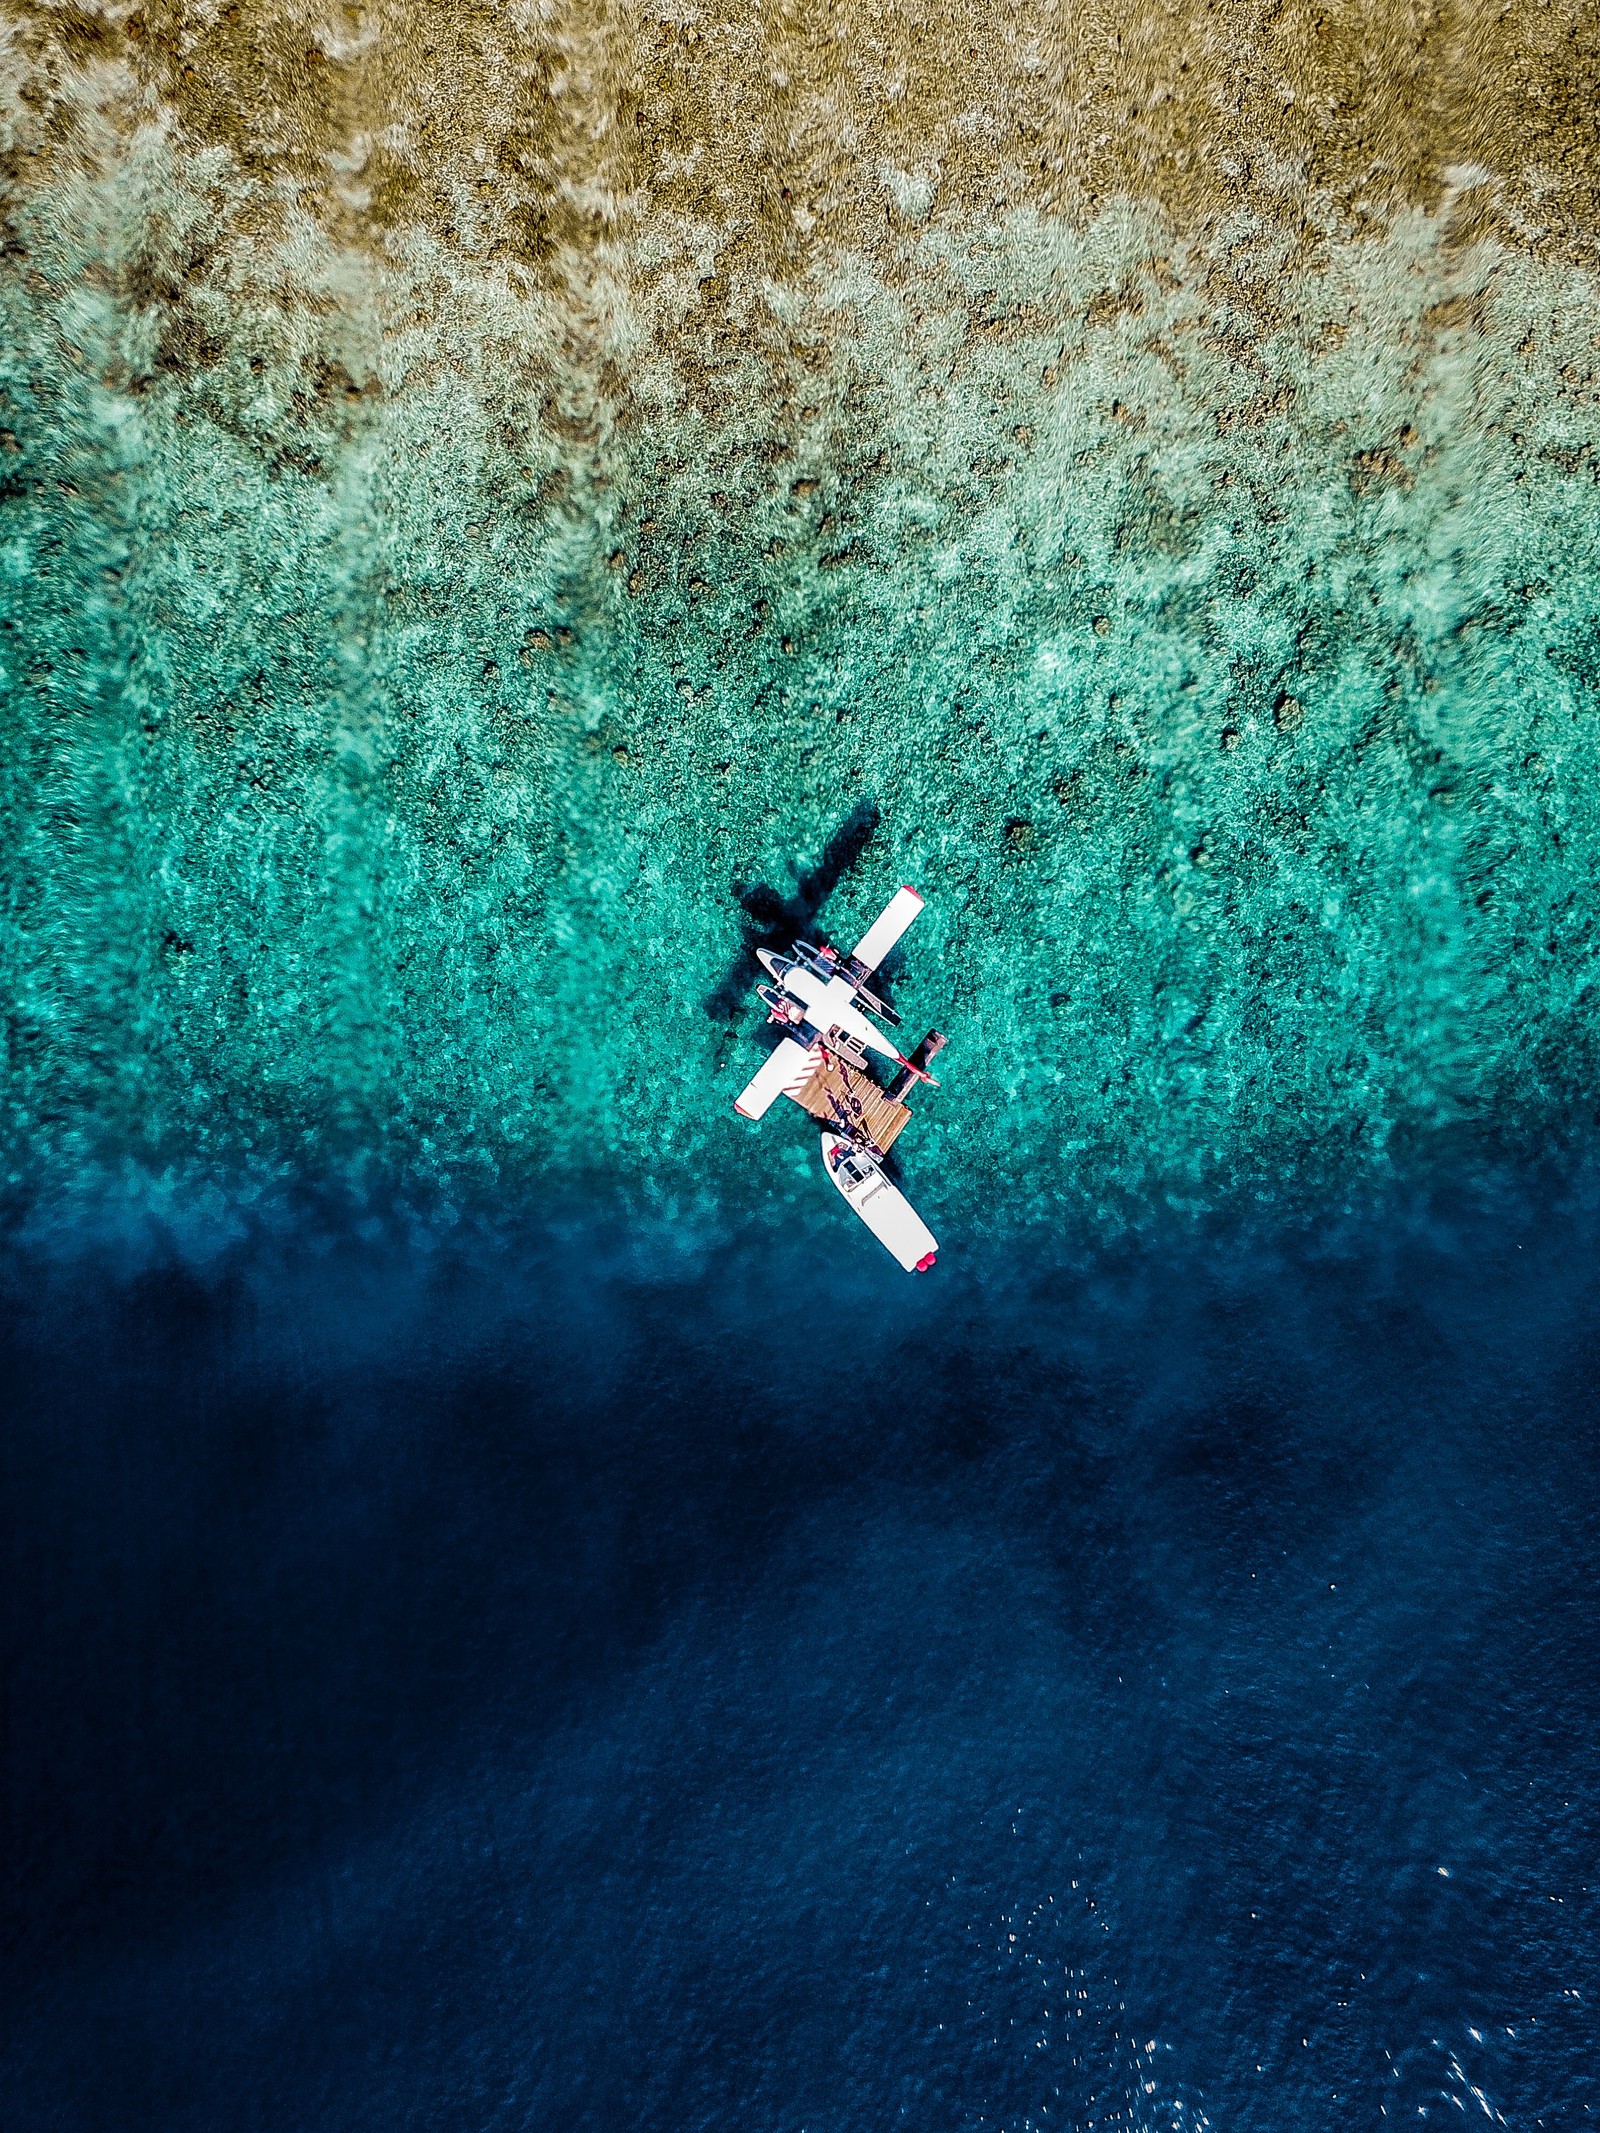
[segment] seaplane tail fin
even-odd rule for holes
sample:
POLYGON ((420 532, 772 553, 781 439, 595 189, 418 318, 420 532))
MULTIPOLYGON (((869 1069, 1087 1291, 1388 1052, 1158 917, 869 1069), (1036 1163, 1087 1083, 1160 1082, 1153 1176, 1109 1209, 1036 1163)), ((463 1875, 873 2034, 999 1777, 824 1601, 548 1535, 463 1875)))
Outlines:
POLYGON ((935 1238, 900 1191, 892 1185, 877 1162, 852 1153, 839 1136, 824 1131, 821 1138, 824 1167, 842 1196, 905 1271, 925 1271, 934 1264, 938 1248, 935 1238))
POLYGON ((851 961, 865 975, 874 971, 907 930, 923 907, 923 898, 911 887, 901 887, 855 947, 851 961))
POLYGON ((818 1062, 815 1052, 786 1037, 780 1042, 735 1101, 735 1108, 746 1118, 760 1119, 779 1096, 799 1090, 811 1076, 818 1062))

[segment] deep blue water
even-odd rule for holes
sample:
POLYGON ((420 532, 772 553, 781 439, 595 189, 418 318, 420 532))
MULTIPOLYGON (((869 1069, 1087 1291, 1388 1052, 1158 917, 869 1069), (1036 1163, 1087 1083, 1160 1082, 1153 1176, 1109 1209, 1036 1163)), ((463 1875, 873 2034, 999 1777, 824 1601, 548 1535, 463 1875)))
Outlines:
POLYGON ((1599 2120, 1600 1657, 1595 1622, 1600 1302, 1589 1217, 1534 1196, 1465 1218, 1344 1229, 1336 1246, 1219 1234, 1068 1266, 1037 1245, 956 1251, 923 1283, 842 1246, 831 1265, 768 1242, 634 1259, 583 1227, 412 1250, 279 1237, 193 1270, 13 1262, 5 1291, 8 1938, 3 2123, 17 2129, 602 2129, 1335 2128, 1432 2121, 1563 2127, 1599 2120))

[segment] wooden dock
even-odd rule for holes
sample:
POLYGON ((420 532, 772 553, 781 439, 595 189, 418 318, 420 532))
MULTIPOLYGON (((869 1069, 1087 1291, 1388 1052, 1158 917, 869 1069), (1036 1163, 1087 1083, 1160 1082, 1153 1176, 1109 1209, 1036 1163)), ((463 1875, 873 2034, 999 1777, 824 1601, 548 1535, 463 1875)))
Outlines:
POLYGON ((854 1138, 865 1138, 879 1154, 885 1154, 911 1117, 908 1106, 892 1100, 869 1075, 853 1068, 831 1053, 793 1098, 824 1126, 854 1138))

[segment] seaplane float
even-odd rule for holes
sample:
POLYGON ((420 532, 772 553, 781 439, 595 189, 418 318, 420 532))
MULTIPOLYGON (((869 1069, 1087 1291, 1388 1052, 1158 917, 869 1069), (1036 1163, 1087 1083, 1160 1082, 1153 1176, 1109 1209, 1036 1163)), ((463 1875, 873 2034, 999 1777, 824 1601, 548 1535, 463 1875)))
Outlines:
POLYGON ((788 952, 756 951, 768 979, 756 991, 783 1036, 734 1103, 739 1114, 759 1121, 780 1095, 787 1096, 822 1125, 821 1152, 827 1174, 844 1199, 905 1270, 922 1273, 935 1265, 936 1239, 883 1169, 885 1156, 911 1116, 905 1099, 916 1083, 937 1086, 927 1068, 947 1040, 933 1029, 907 1058, 869 1017, 895 1028, 899 1016, 868 989, 868 982, 924 906, 922 898, 910 887, 901 887, 847 958, 831 947, 797 940, 788 952), (887 1089, 875 1078, 869 1054, 894 1063, 899 1069, 887 1089))

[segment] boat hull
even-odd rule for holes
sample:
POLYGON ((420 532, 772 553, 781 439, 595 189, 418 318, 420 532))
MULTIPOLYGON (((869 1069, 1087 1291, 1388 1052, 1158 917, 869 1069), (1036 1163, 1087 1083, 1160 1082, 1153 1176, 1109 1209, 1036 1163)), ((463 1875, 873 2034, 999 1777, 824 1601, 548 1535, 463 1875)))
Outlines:
POLYGON ((906 1271, 927 1271, 934 1263, 938 1247, 935 1238, 875 1159, 831 1132, 820 1135, 824 1166, 840 1195, 906 1271))

